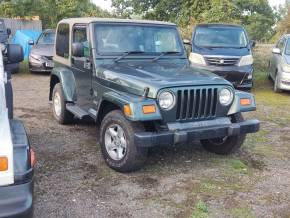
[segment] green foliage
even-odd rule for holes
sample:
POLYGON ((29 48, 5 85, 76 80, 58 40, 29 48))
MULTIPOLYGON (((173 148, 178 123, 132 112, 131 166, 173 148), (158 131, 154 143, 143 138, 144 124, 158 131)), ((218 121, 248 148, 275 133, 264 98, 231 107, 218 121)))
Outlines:
MULTIPOLYGON (((141 16, 146 19, 154 19, 158 20, 171 21, 176 23, 183 28, 187 28, 196 23, 233 23, 240 24, 246 27, 251 38, 257 40, 266 40, 270 39, 273 33, 273 29, 272 28, 276 20, 276 15, 267 0, 112 0, 114 6, 119 15, 129 17, 136 14, 141 16)), ((188 30, 183 31, 188 33, 188 30)))
POLYGON ((248 170, 247 164, 246 166, 241 160, 234 159, 232 160, 231 161, 231 165, 234 170, 240 173, 247 174, 248 170))
POLYGON ((194 218, 207 218, 208 216, 208 208, 205 202, 204 202, 200 200, 199 200, 195 207, 195 208, 191 217, 194 218))
POLYGON ((55 28, 58 21, 64 18, 77 17, 81 17, 85 16, 88 17, 92 16, 97 17, 108 17, 113 16, 108 12, 102 10, 94 4, 89 1, 91 0, 16 0, 12 1, 2 1, 0 4, 0 13, 2 17, 11 17, 9 18, 18 17, 26 17, 39 16, 43 23, 44 28, 55 28))

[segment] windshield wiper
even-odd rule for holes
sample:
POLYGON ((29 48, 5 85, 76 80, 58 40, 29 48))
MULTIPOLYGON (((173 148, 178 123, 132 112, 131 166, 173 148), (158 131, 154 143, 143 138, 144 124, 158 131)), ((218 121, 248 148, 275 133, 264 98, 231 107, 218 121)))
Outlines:
POLYGON ((123 55, 115 59, 114 61, 117 62, 122 59, 131 54, 141 54, 145 52, 143 51, 126 51, 128 52, 124 52, 123 55))
POLYGON ((180 52, 174 51, 169 51, 165 52, 162 52, 159 56, 155 57, 152 61, 153 62, 158 60, 162 57, 169 54, 180 54, 180 52))

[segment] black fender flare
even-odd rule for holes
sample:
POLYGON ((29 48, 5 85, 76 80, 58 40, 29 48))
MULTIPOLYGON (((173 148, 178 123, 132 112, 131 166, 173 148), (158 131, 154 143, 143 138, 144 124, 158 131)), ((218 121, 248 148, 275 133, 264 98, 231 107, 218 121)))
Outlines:
POLYGON ((50 80, 50 87, 49 100, 52 100, 52 94, 54 86, 58 83, 61 83, 62 86, 65 99, 68 102, 74 102, 77 100, 76 89, 76 84, 73 72, 70 70, 64 67, 57 67, 52 70, 50 80))

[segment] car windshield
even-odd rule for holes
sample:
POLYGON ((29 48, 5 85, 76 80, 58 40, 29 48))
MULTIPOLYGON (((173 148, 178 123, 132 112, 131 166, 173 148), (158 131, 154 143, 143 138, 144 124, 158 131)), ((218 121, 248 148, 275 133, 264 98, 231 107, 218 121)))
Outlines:
POLYGON ((247 45, 247 38, 245 33, 243 29, 238 27, 197 27, 196 31, 195 32, 193 43, 197 46, 202 47, 224 47, 237 48, 246 47, 247 45))
POLYGON ((55 39, 55 33, 53 32, 46 32, 42 33, 37 42, 37 44, 53 44, 55 39))
POLYGON ((135 54, 144 54, 149 53, 154 55, 156 52, 157 54, 169 52, 172 54, 174 53, 183 53, 183 49, 179 34, 175 27, 150 25, 122 24, 117 24, 96 24, 95 29, 95 34, 98 54, 118 53, 120 54, 128 52, 131 52, 135 54))

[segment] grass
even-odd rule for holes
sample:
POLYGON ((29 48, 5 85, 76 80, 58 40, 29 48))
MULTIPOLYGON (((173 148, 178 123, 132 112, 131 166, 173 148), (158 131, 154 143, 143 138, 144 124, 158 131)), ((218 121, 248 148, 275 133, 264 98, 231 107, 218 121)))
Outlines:
POLYGON ((248 169, 247 165, 240 160, 236 159, 232 159, 230 162, 231 167, 237 172, 239 173, 246 174, 248 173, 248 169))
POLYGON ((28 65, 28 60, 24 60, 24 61, 20 63, 19 73, 24 74, 30 74, 29 68, 28 65))
POLYGON ((255 217, 252 211, 248 206, 243 206, 245 207, 240 207, 231 209, 230 212, 233 218, 255 218, 255 217))
POLYGON ((208 208, 205 202, 200 200, 199 200, 195 206, 194 210, 191 216, 191 218, 206 218, 210 217, 208 215, 208 208))

